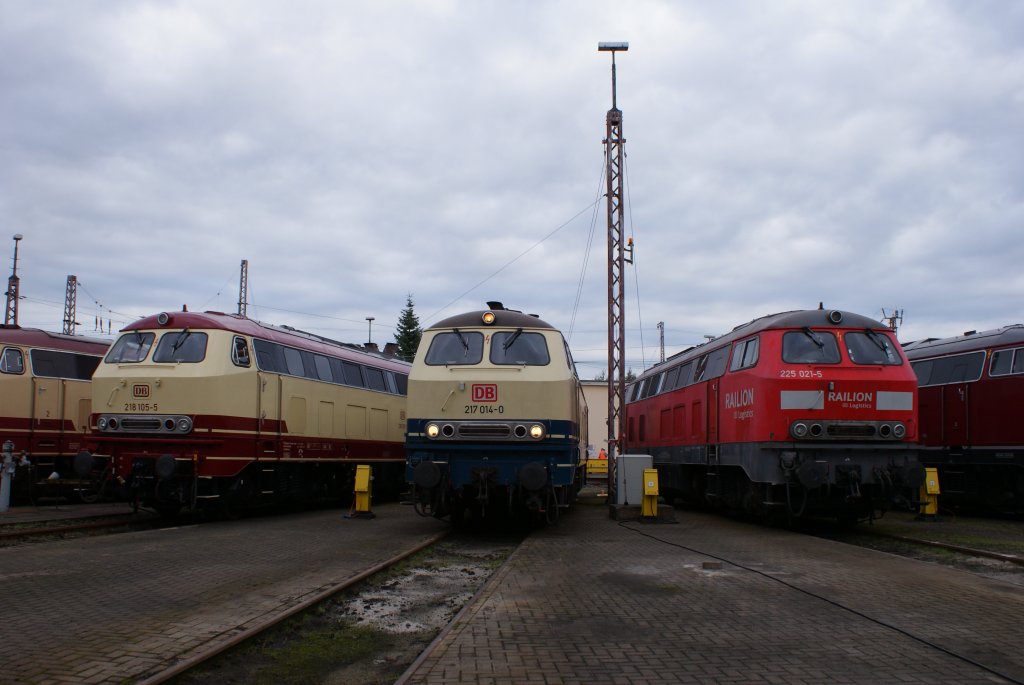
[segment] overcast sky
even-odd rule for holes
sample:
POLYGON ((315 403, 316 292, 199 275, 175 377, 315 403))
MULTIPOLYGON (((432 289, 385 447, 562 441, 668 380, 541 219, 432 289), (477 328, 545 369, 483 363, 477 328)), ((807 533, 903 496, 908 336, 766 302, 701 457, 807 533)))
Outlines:
POLYGON ((658 358, 658 321, 664 321, 667 355, 764 314, 819 305, 877 317, 903 309, 903 341, 1024 322, 1024 1, 743 1, 445 0, 360 2, 235 0, 162 2, 0 0, 0 252, 7 281, 16 233, 20 233, 21 324, 60 331, 67 274, 78 276, 78 333, 91 334, 97 314, 118 328, 144 315, 175 309, 237 311, 240 260, 249 259, 249 316, 353 342, 365 342, 369 315, 376 343, 389 341, 409 293, 423 326, 494 300, 542 317, 568 334, 583 377, 594 377, 606 364, 606 229, 602 181, 605 114, 611 105, 610 57, 596 50, 599 41, 629 41, 629 51, 618 56, 618 95, 626 141, 627 231, 636 241, 635 265, 627 268, 627 364, 636 371, 658 358))

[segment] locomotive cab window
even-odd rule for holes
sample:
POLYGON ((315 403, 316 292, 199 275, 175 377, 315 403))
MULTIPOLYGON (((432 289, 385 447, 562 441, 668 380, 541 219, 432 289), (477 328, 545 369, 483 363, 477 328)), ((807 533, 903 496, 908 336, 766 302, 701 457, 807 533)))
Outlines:
POLYGON ((498 365, 518 365, 541 366, 549 364, 550 358, 546 340, 542 334, 533 332, 523 332, 521 328, 514 331, 502 331, 496 332, 492 335, 489 357, 491 363, 498 365))
POLYGON ((17 348, 10 347, 4 349, 0 361, 0 372, 7 374, 22 374, 24 371, 24 363, 22 351, 17 348))
POLYGON ((233 338, 231 360, 236 366, 245 367, 249 367, 251 363, 248 345, 246 339, 238 336, 233 338))
POLYGON ((866 328, 863 332, 849 332, 845 334, 844 339, 850 360, 855 364, 868 365, 901 365, 902 361, 889 337, 866 328))
POLYGON ((205 357, 207 345, 207 333, 194 332, 186 328, 181 331, 165 333, 157 344, 153 359, 154 363, 197 363, 202 361, 205 357))
POLYGON ((798 331, 789 331, 784 334, 782 355, 784 363, 797 364, 835 364, 840 362, 840 355, 835 336, 832 332, 813 331, 808 328, 798 331))
POLYGON ((748 340, 738 342, 734 345, 732 359, 730 366, 730 371, 734 371, 752 367, 756 365, 759 353, 759 339, 755 337, 748 340))
POLYGON ((479 332, 463 332, 453 328, 452 332, 440 332, 432 339, 425 358, 425 364, 442 366, 453 365, 473 365, 481 362, 483 350, 483 335, 479 332))
POLYGON ((105 363, 138 363, 145 359, 155 339, 155 334, 150 332, 146 333, 135 331, 123 335, 116 341, 104 359, 105 363))
POLYGON ((990 376, 998 376, 1012 374, 1019 374, 1024 372, 1024 348, 1018 348, 1016 349, 1006 349, 993 352, 991 360, 989 372, 990 376))

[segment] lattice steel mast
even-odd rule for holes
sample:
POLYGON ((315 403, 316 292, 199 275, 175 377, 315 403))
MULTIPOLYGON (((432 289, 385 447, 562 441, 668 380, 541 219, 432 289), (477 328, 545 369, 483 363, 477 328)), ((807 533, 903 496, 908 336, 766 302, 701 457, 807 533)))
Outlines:
POLYGON ((68 275, 67 280, 63 324, 63 333, 67 335, 75 335, 75 328, 77 324, 76 317, 77 279, 76 275, 68 275))
POLYGON ((238 310, 239 315, 247 318, 247 280, 248 260, 244 259, 241 262, 238 310))
MULTIPOLYGON (((608 382, 608 445, 610 458, 619 454, 625 430, 625 370, 624 269, 625 257, 623 237, 624 222, 623 179, 624 139, 622 133, 622 113, 617 107, 615 52, 628 50, 628 42, 599 43, 599 51, 612 52, 612 108, 607 112, 605 146, 606 174, 608 269, 608 356, 607 378, 608 382)), ((615 490, 615 462, 613 458, 609 475, 609 489, 615 490)))
POLYGON ((20 297, 19 287, 20 281, 17 275, 18 249, 18 243, 23 238, 22 234, 15 234, 13 238, 15 242, 13 268, 12 274, 9 278, 8 283, 8 288, 6 294, 6 304, 4 322, 5 325, 9 324, 18 325, 18 305, 20 297))

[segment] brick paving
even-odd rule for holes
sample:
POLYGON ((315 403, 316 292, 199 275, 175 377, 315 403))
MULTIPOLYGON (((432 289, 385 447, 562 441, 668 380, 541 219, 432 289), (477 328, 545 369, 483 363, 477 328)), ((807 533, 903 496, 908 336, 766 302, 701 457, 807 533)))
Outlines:
POLYGON ((375 507, 375 520, 344 519, 340 510, 311 512, 0 548, 0 642, 5 650, 0 666, 0 684, 37 685, 53 683, 122 683, 140 680, 264 620, 445 530, 442 522, 417 516, 410 507, 388 504, 375 507))
POLYGON ((499 683, 545 684, 774 683, 796 684, 839 683, 1003 683, 1024 681, 1024 593, 1018 586, 943 567, 788 532, 697 513, 679 512, 677 525, 610 521, 604 507, 582 506, 554 527, 531 536, 490 581, 479 599, 402 680, 407 683, 449 685, 499 683), (719 570, 705 569, 704 562, 723 561, 719 570))

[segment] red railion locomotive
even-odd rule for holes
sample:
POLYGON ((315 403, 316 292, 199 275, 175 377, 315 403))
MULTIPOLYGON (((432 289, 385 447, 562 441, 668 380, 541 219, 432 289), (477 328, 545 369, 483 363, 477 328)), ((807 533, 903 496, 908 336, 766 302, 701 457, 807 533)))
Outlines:
POLYGON ((229 512, 259 503, 351 496, 356 465, 372 465, 376 492, 398 491, 403 484, 405 403, 409 364, 360 346, 348 345, 286 327, 269 326, 240 316, 213 312, 173 312, 147 317, 126 327, 94 374, 90 449, 97 459, 110 459, 131 500, 169 514, 196 508, 219 508, 229 512))
POLYGON ((790 518, 808 514, 833 516, 848 523, 890 506, 906 489, 918 487, 923 480, 923 469, 916 460, 917 414, 917 380, 891 331, 875 320, 856 314, 821 309, 773 314, 737 327, 730 333, 680 353, 643 373, 627 390, 625 453, 651 454, 659 475, 662 495, 744 511, 767 518, 780 513, 790 518))
POLYGON ((1024 513, 1024 326, 1018 324, 983 332, 968 332, 961 336, 908 343, 903 348, 919 380, 921 462, 938 469, 942 503, 998 513, 1024 513))
MULTIPOLYGON (((51 478, 51 482, 69 482, 88 478, 90 474, 80 459, 78 472, 74 467, 76 455, 82 450, 89 423, 91 393, 90 377, 109 347, 109 341, 55 333, 12 325, 1 325, 0 330, 0 444, 10 441, 18 460, 24 454, 31 466, 21 470, 15 480, 20 495, 30 490, 22 485, 30 482, 32 472, 38 478, 51 478)), ((91 488, 84 482, 68 485, 83 493, 91 488)))

